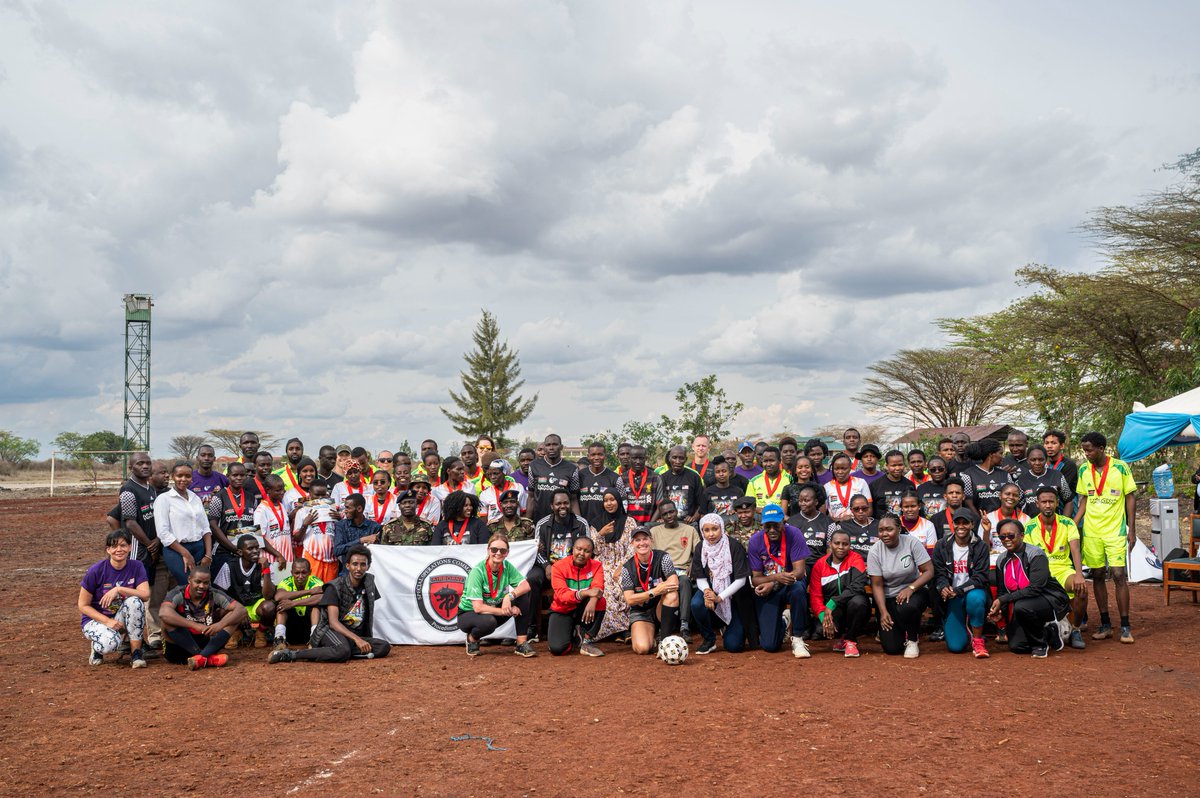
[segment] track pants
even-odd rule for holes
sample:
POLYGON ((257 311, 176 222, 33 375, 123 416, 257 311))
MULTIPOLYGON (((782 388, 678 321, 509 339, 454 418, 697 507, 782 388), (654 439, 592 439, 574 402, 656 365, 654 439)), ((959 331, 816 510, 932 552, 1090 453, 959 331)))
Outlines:
POLYGON ((880 641, 885 653, 895 655, 903 653, 906 641, 917 641, 919 637, 921 618, 926 605, 927 595, 925 591, 916 591, 906 604, 900 604, 893 598, 886 598, 886 608, 893 621, 892 629, 887 631, 880 629, 880 641))
POLYGON ((604 615, 604 610, 597 610, 591 623, 584 624, 582 617, 586 605, 581 603, 572 613, 565 613, 551 611, 548 622, 548 641, 550 653, 555 656, 569 653, 574 645, 574 633, 576 628, 580 629, 583 641, 592 642, 600 630, 604 615))
MULTIPOLYGON (((326 627, 320 639, 313 643, 311 648, 293 652, 294 661, 333 662, 338 663, 347 661, 357 654, 358 650, 351 640, 326 627)), ((375 659, 386 657, 391 647, 387 641, 371 637, 362 637, 370 646, 370 656, 375 659)))
POLYGON ((189 657, 200 655, 206 657, 221 652, 228 641, 230 636, 229 631, 223 630, 211 637, 200 634, 196 634, 185 628, 174 628, 166 631, 167 638, 164 642, 164 658, 169 662, 175 664, 184 664, 189 657))
POLYGON ((1047 646, 1046 624, 1056 620, 1053 608, 1049 601, 1043 597, 1019 599, 1011 604, 1007 631, 1009 636, 1009 649, 1015 653, 1029 653, 1033 648, 1047 646))
MULTIPOLYGON (((476 641, 480 640, 494 633, 499 626, 507 619, 500 616, 460 610, 457 617, 458 628, 476 641)), ((535 595, 532 591, 517 598, 512 604, 521 611, 514 619, 517 637, 526 636, 531 622, 531 614, 530 607, 534 600, 540 601, 540 595, 535 595)))
POLYGON ((856 642, 870 617, 871 609, 870 602, 865 594, 860 593, 851 597, 843 605, 838 605, 832 610, 833 620, 839 637, 847 641, 856 642))

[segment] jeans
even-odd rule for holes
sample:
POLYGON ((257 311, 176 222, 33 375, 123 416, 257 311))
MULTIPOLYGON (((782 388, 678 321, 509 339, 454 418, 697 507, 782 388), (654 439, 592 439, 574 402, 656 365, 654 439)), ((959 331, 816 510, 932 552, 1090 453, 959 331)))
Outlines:
MULTIPOLYGON (((162 551, 163 559, 169 572, 177 584, 182 585, 187 584, 187 573, 184 568, 184 561, 182 555, 170 547, 164 547, 162 551)), ((188 542, 179 544, 192 555, 194 561, 198 564, 204 555, 204 545, 203 541, 188 542)))
POLYGON ((945 620, 944 624, 945 640, 948 650, 954 653, 960 653, 968 650, 971 643, 971 634, 968 627, 980 628, 984 625, 988 604, 988 591, 977 587, 960 596, 945 601, 945 620))
POLYGON ((919 635, 921 618, 926 605, 927 593, 920 590, 912 594, 907 604, 900 604, 893 598, 886 598, 886 608, 894 623, 890 630, 880 630, 880 641, 885 653, 892 655, 902 654, 906 642, 917 642, 919 635))
MULTIPOLYGON (((143 638, 143 633, 145 614, 145 603, 137 596, 128 596, 123 598, 120 608, 114 617, 123 624, 131 642, 136 641, 140 644, 143 638)), ((95 620, 88 620, 83 629, 83 634, 92 644, 94 651, 101 654, 108 654, 117 651, 121 643, 123 634, 95 620)))
POLYGON ((759 627, 759 642, 762 649, 769 653, 776 652, 781 648, 786 630, 781 615, 785 606, 791 607, 791 615, 798 630, 802 630, 807 616, 807 588, 805 580, 800 580, 790 585, 781 585, 765 596, 755 596, 756 613, 759 627))
MULTIPOLYGON (((704 591, 698 591, 693 594, 690 604, 690 614, 696 630, 701 636, 704 643, 715 643, 716 634, 713 623, 722 623, 714 611, 708 609, 704 602, 704 591)), ((746 634, 737 608, 732 605, 732 597, 726 601, 730 603, 731 613, 730 621, 723 630, 722 641, 724 650, 731 653, 738 653, 746 649, 746 634)))

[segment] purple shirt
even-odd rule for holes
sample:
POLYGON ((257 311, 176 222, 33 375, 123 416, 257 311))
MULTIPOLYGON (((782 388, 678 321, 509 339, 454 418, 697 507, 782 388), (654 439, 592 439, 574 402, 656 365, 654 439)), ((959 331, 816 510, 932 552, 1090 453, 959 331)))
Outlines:
POLYGON ((816 477, 818 484, 824 485, 831 481, 834 477, 832 470, 828 468, 816 477))
POLYGON ((743 477, 748 481, 762 473, 763 469, 759 466, 755 466, 751 468, 745 468, 739 465, 735 469, 734 473, 743 477))
POLYGON ((229 479, 215 470, 207 477, 200 474, 198 470, 194 470, 190 489, 199 496, 206 505, 210 496, 229 486, 229 479))
POLYGON ((860 470, 853 471, 851 475, 853 477, 857 477, 863 480, 869 485, 884 475, 884 470, 878 469, 874 474, 870 475, 866 474, 860 470))
MULTIPOLYGON (((761 529, 751 536, 748 547, 748 558, 750 569, 768 575, 779 571, 778 557, 781 552, 781 546, 773 546, 771 552, 775 555, 775 559, 768 557, 765 535, 761 529)), ((791 571, 794 562, 804 560, 811 554, 801 530, 789 524, 785 524, 783 529, 784 541, 786 541, 786 552, 783 570, 791 571)))
MULTIPOLYGON (((81 588, 91 593, 92 597, 90 605, 99 612, 108 617, 114 617, 119 609, 125 597, 119 597, 111 603, 107 609, 101 607, 99 601, 109 590, 116 586, 134 588, 148 580, 145 568, 141 561, 131 557, 122 569, 118 570, 113 568, 108 558, 96 563, 89 567, 80 584, 81 588)), ((87 622, 94 620, 86 615, 82 615, 81 626, 86 626, 87 622)))
POLYGON ((529 483, 528 477, 518 468, 512 472, 509 476, 524 488, 528 489, 529 483))

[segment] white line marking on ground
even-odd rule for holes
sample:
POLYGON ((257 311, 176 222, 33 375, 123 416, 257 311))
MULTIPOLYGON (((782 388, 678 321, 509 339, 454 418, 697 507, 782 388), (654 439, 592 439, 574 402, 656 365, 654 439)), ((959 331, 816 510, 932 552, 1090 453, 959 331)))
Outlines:
POLYGON ((339 758, 329 763, 329 767, 321 770, 288 789, 286 794, 290 795, 294 794, 323 780, 331 778, 334 774, 332 768, 337 767, 358 754, 359 750, 352 750, 339 758))

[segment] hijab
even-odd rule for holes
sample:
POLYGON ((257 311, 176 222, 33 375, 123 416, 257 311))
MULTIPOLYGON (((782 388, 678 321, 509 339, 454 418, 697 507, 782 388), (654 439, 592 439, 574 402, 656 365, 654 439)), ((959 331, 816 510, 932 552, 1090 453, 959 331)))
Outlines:
POLYGON ((604 536, 604 543, 616 543, 625 531, 627 517, 622 496, 615 489, 609 488, 604 490, 601 499, 601 505, 603 509, 603 499, 611 494, 617 501, 617 511, 612 513, 604 510, 607 520, 600 526, 605 526, 610 521, 613 525, 613 531, 604 536))
MULTIPOLYGON (((707 525, 717 525, 721 531, 721 537, 713 544, 702 536, 701 563, 709 570, 711 589, 719 594, 729 586, 732 576, 732 562, 729 539, 724 527, 724 522, 719 514, 709 513, 701 518, 699 523, 701 530, 707 525)), ((717 603, 714 611, 721 620, 727 624, 731 621, 731 608, 728 599, 717 603)))

